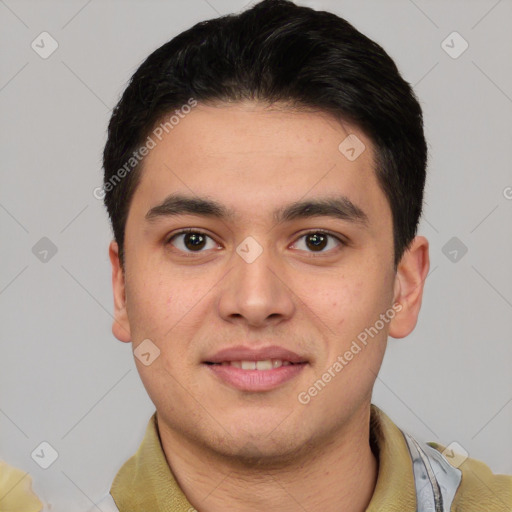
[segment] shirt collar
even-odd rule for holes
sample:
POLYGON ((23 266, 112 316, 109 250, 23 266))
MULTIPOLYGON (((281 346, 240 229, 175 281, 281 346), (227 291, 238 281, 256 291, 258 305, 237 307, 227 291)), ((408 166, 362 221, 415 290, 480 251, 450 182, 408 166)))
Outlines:
MULTIPOLYGON (((121 512, 125 512, 136 509, 149 510, 158 510, 164 512, 189 512, 194 510, 176 481, 169 467, 161 444, 155 412, 149 420, 143 440, 136 453, 124 463, 113 481, 110 492, 121 512)), ((379 461, 379 468, 375 491, 365 512, 394 512, 416 509, 416 502, 414 480, 411 459, 403 434, 384 412, 372 403, 370 418, 370 442, 373 450, 379 461)))

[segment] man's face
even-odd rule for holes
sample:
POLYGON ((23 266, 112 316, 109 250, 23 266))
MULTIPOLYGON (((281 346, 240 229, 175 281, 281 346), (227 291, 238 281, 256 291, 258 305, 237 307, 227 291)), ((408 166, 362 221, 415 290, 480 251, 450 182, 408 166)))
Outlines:
POLYGON ((142 177, 132 201, 125 229, 125 282, 114 284, 116 293, 126 299, 125 313, 117 311, 118 326, 113 330, 122 341, 132 341, 134 350, 146 338, 159 348, 160 354, 148 367, 135 359, 142 381, 158 412, 160 429, 220 454, 247 457, 257 454, 278 460, 330 439, 338 430, 354 427, 354 420, 370 401, 372 388, 383 358, 389 326, 387 322, 350 358, 345 357, 359 334, 372 327, 391 306, 396 298, 391 210, 374 172, 372 143, 359 129, 344 127, 326 114, 270 110, 252 103, 216 107, 199 105, 166 134, 146 158, 142 177), (210 364, 220 350, 241 346, 254 350, 274 345, 297 354, 302 364, 257 370, 210 364), (233 213, 232 217, 185 213, 169 215, 171 208, 158 208, 171 194, 214 201, 233 213), (289 215, 277 222, 275 213, 296 202, 312 202, 343 198, 342 215, 289 215), (367 148, 352 162, 352 151, 343 153, 338 146, 352 132, 367 148), (331 368, 330 379, 314 393, 307 392, 331 368), (332 369, 340 355, 347 364, 332 369), (185 228, 196 234, 178 234, 185 228))

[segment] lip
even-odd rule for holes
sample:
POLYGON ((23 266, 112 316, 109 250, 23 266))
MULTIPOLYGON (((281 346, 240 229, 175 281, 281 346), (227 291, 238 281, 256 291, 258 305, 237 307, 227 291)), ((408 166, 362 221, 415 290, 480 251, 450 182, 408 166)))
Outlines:
POLYGON ((304 369, 308 363, 300 363, 267 370, 245 370, 231 366, 223 365, 209 365, 204 362, 203 366, 224 383, 239 390, 256 392, 269 391, 285 383, 298 376, 304 369))
POLYGON ((293 363, 307 363, 308 360, 294 352, 275 345, 264 347, 257 349, 251 348, 247 346, 239 345, 240 346, 230 347, 221 350, 205 359, 202 363, 220 363, 228 361, 256 361, 272 359, 279 359, 293 363))
POLYGON ((203 360, 203 365, 218 379, 234 388, 245 391, 269 391, 298 376, 309 362, 307 359, 290 350, 274 345, 264 347, 257 349, 242 345, 223 349, 203 360), (207 363, 218 363, 236 361, 257 361, 279 359, 293 364, 267 370, 244 370, 233 366, 207 363))

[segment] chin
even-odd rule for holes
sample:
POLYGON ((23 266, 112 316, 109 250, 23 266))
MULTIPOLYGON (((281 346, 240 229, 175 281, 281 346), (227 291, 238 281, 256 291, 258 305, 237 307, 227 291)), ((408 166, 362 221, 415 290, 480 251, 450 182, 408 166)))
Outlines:
POLYGON ((230 464, 234 464, 244 468, 252 467, 263 468, 267 470, 275 469, 277 470, 287 467, 293 462, 297 460, 300 451, 300 447, 292 447, 287 442, 287 446, 279 446, 274 442, 267 439, 263 439, 259 442, 255 440, 244 443, 237 443, 235 447, 232 445, 227 453, 224 449, 221 453, 225 458, 229 460, 230 464))
POLYGON ((301 456, 302 452, 306 453, 310 450, 306 439, 298 439, 293 433, 294 429, 281 430, 276 428, 280 422, 275 422, 275 417, 273 422, 262 422, 259 429, 253 424, 242 428, 238 422, 236 431, 231 430, 231 436, 223 436, 222 442, 210 444, 210 449, 229 460, 230 463, 237 462, 242 466, 254 466, 272 468, 284 467, 301 456))

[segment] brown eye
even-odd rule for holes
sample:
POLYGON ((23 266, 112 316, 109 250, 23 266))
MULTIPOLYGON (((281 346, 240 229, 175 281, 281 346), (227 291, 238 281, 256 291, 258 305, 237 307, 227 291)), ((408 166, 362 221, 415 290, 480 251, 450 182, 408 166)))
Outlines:
MULTIPOLYGON (((327 232, 321 231, 315 231, 304 234, 298 239, 300 240, 304 239, 303 245, 307 248, 302 250, 309 252, 315 252, 319 253, 326 252, 337 247, 344 245, 344 242, 339 238, 327 232), (335 240, 334 245, 329 243, 331 240, 335 240), (333 246, 326 250, 323 250, 330 245, 333 246)), ((298 241, 293 245, 297 248, 302 249, 296 245, 300 245, 298 241)))
POLYGON ((217 246, 211 237, 199 231, 189 230, 184 230, 177 233, 170 238, 167 243, 172 245, 183 252, 201 252, 205 247, 208 249, 214 248, 217 246), (211 243, 210 247, 207 247, 209 239, 211 243))
POLYGON ((306 235, 306 245, 310 248, 315 251, 322 250, 326 247, 327 243, 327 238, 328 238, 325 234, 321 233, 314 233, 306 235))

